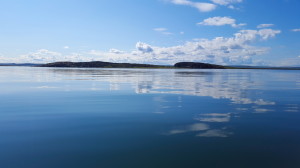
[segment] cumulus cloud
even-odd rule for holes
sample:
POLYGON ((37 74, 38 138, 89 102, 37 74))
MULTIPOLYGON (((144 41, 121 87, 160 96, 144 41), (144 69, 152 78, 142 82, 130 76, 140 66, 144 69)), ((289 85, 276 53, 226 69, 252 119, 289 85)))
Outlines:
POLYGON ((145 43, 139 42, 136 44, 136 48, 137 50, 142 52, 143 53, 151 53, 153 50, 153 48, 149 45, 145 43))
POLYGON ((293 29, 290 31, 296 32, 300 32, 300 29, 293 29))
POLYGON ((241 24, 236 24, 236 20, 230 17, 209 17, 211 18, 204 19, 202 22, 198 23, 199 25, 214 26, 218 26, 229 25, 236 28, 236 27, 240 27, 245 25, 247 25, 243 23, 241 24))
POLYGON ((117 54, 97 52, 89 53, 92 54, 96 54, 101 57, 102 60, 118 62, 133 62, 146 63, 169 64, 173 64, 177 62, 184 61, 194 61, 211 63, 222 64, 253 64, 254 62, 252 59, 253 56, 261 55, 269 51, 269 48, 259 47, 252 46, 251 44, 257 40, 267 40, 275 36, 281 32, 279 30, 265 29, 259 30, 241 30, 229 38, 221 37, 217 37, 211 40, 207 39, 196 39, 192 41, 189 41, 181 45, 166 47, 151 46, 151 45, 145 43, 139 42, 136 45, 136 50, 120 54, 117 54))
POLYGON ((262 29, 258 31, 258 33, 261 37, 263 40, 267 40, 274 37, 278 34, 282 32, 280 30, 266 29, 262 29))
POLYGON ((261 24, 256 27, 258 28, 261 29, 259 28, 264 28, 273 27, 275 25, 273 24, 261 24))
POLYGON ((42 49, 22 55, 15 61, 11 59, 0 58, 1 62, 22 62, 43 63, 61 61, 98 61, 121 62, 140 63, 163 64, 167 64, 171 65, 177 62, 186 61, 190 61, 211 63, 227 65, 238 64, 248 64, 248 65, 256 63, 253 59, 254 56, 258 56, 268 52, 270 48, 262 47, 258 47, 251 44, 258 40, 267 40, 274 37, 281 32, 280 30, 266 29, 260 29, 258 30, 240 30, 231 37, 218 37, 211 39, 195 39, 184 43, 180 45, 165 47, 155 46, 141 42, 137 42, 134 50, 130 51, 121 51, 117 49, 111 49, 107 52, 94 50, 77 53, 73 53, 65 54, 44 49, 42 49))
POLYGON ((215 4, 202 2, 194 2, 187 0, 170 0, 171 3, 178 5, 183 5, 190 6, 196 8, 201 12, 209 12, 215 10, 217 6, 215 4))
POLYGON ((252 42, 257 39, 258 36, 261 40, 267 40, 276 36, 276 35, 281 33, 281 31, 280 30, 266 29, 261 29, 259 30, 241 30, 237 33, 235 35, 235 39, 241 42, 241 43, 250 44, 248 43, 252 42))

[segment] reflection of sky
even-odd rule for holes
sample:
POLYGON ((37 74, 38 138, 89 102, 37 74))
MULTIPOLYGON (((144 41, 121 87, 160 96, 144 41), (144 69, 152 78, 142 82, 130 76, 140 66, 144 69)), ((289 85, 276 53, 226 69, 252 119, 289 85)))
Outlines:
POLYGON ((211 113, 207 114, 200 114, 198 118, 195 119, 203 122, 229 122, 230 120, 230 113, 211 113))
POLYGON ((35 91, 75 91, 82 90, 99 92, 104 91, 125 91, 140 94, 152 94, 157 95, 152 99, 156 104, 154 114, 164 114, 169 107, 166 100, 160 95, 169 94, 174 94, 178 95, 177 108, 182 108, 182 100, 181 96, 186 95, 192 96, 207 97, 220 100, 228 100, 234 107, 235 111, 201 114, 194 116, 193 121, 198 122, 185 126, 180 126, 170 130, 166 134, 170 135, 188 133, 194 133, 199 137, 227 137, 234 134, 223 125, 232 121, 232 117, 238 117, 237 113, 247 112, 256 113, 266 113, 275 111, 273 107, 280 103, 281 112, 300 112, 299 104, 294 101, 284 104, 276 97, 265 94, 274 91, 282 91, 282 94, 289 90, 299 90, 300 74, 295 71, 279 71, 257 70, 184 70, 132 69, 102 69, 40 68, 18 67, 0 67, 0 80, 4 85, 0 86, 1 94, 28 90, 35 91), (218 127, 211 127, 215 123, 224 124, 218 127))
POLYGON ((209 113, 205 114, 199 114, 194 120, 199 122, 194 124, 186 126, 180 126, 167 132, 166 135, 170 135, 188 133, 194 133, 198 137, 220 137, 224 138, 229 136, 233 134, 233 133, 229 131, 226 127, 218 128, 212 128, 209 124, 216 123, 226 123, 230 121, 231 115, 230 113, 209 113))
MULTIPOLYGON (((105 90, 115 91, 122 90, 133 90, 137 93, 171 94, 201 96, 207 96, 216 99, 227 99, 236 104, 251 104, 259 110, 256 111, 264 111, 258 109, 266 109, 258 106, 266 106, 275 105, 276 103, 259 96, 259 94, 254 95, 249 95, 253 90, 257 91, 261 90, 278 89, 278 85, 273 85, 272 82, 283 83, 280 89, 299 88, 300 75, 296 72, 278 71, 246 70, 165 70, 129 69, 104 69, 48 68, 12 67, 1 67, 0 76, 0 80, 4 82, 21 82, 25 83, 31 82, 36 84, 33 87, 40 89, 56 89, 60 88, 66 90, 105 90), (79 82, 70 82, 74 80, 79 82)), ((290 107, 291 111, 298 107, 290 107)), ((4 87, 0 89, 5 91, 4 87)))
MULTIPOLYGON (((205 123, 195 123, 195 124, 184 126, 182 126, 178 128, 173 129, 167 132, 166 135, 172 135, 188 133, 195 133, 197 137, 220 137, 225 138, 231 135, 233 135, 233 133, 231 132, 225 127, 217 129, 211 128, 209 124, 205 123)), ((213 121, 208 121, 211 122, 213 121)), ((220 121, 215 121, 218 122, 220 121)))
POLYGON ((167 134, 173 135, 174 134, 180 134, 184 133, 193 132, 202 131, 209 130, 209 125, 201 123, 197 123, 195 124, 189 125, 182 128, 174 129, 168 132, 167 134))

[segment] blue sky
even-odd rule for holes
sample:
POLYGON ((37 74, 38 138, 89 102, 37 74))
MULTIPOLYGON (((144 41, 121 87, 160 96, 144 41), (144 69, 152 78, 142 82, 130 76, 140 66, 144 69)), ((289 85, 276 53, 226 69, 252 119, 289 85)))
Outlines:
POLYGON ((222 64, 268 65, 291 66, 300 66, 300 23, 298 19, 300 15, 300 0, 142 0, 57 0, 0 0, 0 35, 0 62, 25 62, 42 63, 58 61, 94 61, 131 62, 165 64, 171 64, 181 61, 193 61, 222 64))

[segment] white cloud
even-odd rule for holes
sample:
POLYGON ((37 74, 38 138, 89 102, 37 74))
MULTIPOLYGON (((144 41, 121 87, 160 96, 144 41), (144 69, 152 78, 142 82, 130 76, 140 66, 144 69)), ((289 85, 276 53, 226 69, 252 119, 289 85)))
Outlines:
POLYGON ((21 55, 21 59, 26 60, 30 60, 35 63, 46 62, 52 62, 54 60, 60 60, 62 56, 62 54, 57 52, 46 50, 48 49, 40 49, 35 52, 31 52, 27 54, 21 55))
POLYGON ((237 9, 233 4, 241 3, 244 1, 242 0, 211 0, 212 2, 219 5, 226 6, 230 9, 237 9))
POLYGON ((199 23, 197 24, 206 25, 210 25, 217 26, 228 25, 226 24, 230 25, 235 24, 236 21, 234 21, 236 20, 228 17, 213 17, 211 18, 206 19, 199 23))
POLYGON ((199 25, 214 26, 218 26, 229 25, 236 28, 236 27, 240 27, 246 25, 246 24, 242 23, 244 24, 236 24, 236 20, 230 17, 209 17, 211 18, 204 19, 202 22, 198 23, 199 25))
POLYGON ((188 41, 180 45, 166 47, 154 46, 141 42, 137 42, 134 50, 130 51, 121 51, 117 49, 111 49, 107 52, 94 50, 77 53, 73 53, 65 54, 44 49, 42 49, 22 55, 18 58, 6 58, 2 57, 0 58, 1 62, 19 62, 43 63, 61 61, 97 61, 120 62, 140 63, 163 64, 169 64, 171 65, 177 62, 184 61, 188 61, 212 63, 226 65, 231 64, 254 64, 253 57, 267 53, 270 48, 253 46, 253 43, 258 40, 267 40, 275 36, 280 33, 280 30, 266 29, 262 29, 258 30, 240 30, 231 37, 217 37, 213 39, 197 39, 190 41, 188 41))
POLYGON ((201 12, 209 12, 216 9, 216 6, 214 4, 208 3, 202 3, 196 2, 198 3, 194 3, 193 6, 194 7, 195 7, 201 12))
POLYGON ((258 31, 258 33, 262 38, 263 40, 267 40, 274 37, 278 34, 282 32, 280 30, 266 29, 262 29, 258 31))
POLYGON ((236 9, 233 5, 229 5, 228 8, 231 9, 236 9))
POLYGON ((193 2, 186 0, 171 0, 172 3, 179 5, 189 5, 193 2))
POLYGON ((112 48, 112 49, 109 50, 109 53, 120 54, 124 53, 125 52, 117 49, 112 48))
POLYGON ((185 5, 190 6, 196 8, 201 12, 209 12, 215 10, 217 6, 214 4, 210 3, 198 2, 194 2, 187 0, 170 0, 171 3, 179 5, 185 5))
POLYGON ((261 24, 256 27, 258 28, 261 29, 259 28, 264 28, 273 27, 275 25, 273 24, 261 24))
POLYGON ((220 5, 226 5, 224 6, 236 3, 240 3, 244 1, 242 0, 210 0, 214 3, 220 5))
POLYGON ((160 32, 167 31, 167 29, 165 28, 155 28, 152 30, 160 32))
POLYGON ((136 49, 130 52, 126 52, 121 54, 115 54, 109 53, 97 52, 89 53, 94 55, 101 56, 99 59, 108 61, 121 62, 151 63, 160 64, 173 64, 177 62, 184 61, 194 61, 211 63, 222 64, 253 64, 252 57, 263 54, 268 52, 269 48, 257 47, 250 45, 257 40, 268 40, 281 32, 279 30, 265 29, 260 30, 239 30, 232 38, 218 37, 210 40, 208 39, 198 39, 193 41, 189 41, 181 45, 176 46, 164 47, 152 46, 148 44, 140 42, 136 43, 136 49))
POLYGON ((262 29, 258 30, 242 30, 235 34, 235 36, 237 40, 245 43, 249 43, 256 39, 256 37, 258 37, 262 40, 267 40, 276 36, 276 35, 281 33, 281 31, 280 30, 266 29, 262 29))
POLYGON ((71 47, 67 46, 62 47, 65 49, 69 49, 71 47))
POLYGON ((88 57, 82 55, 84 54, 78 53, 72 53, 65 55, 61 53, 52 51, 45 49, 39 49, 39 50, 25 54, 22 55, 18 58, 16 58, 15 57, 14 62, 19 63, 23 63, 27 62, 32 63, 47 63, 61 61, 91 61, 95 60, 93 55, 92 55, 88 57))
POLYGON ((183 32, 180 32, 181 35, 185 34, 185 32, 181 31, 183 32))
POLYGON ((149 53, 153 52, 153 48, 149 45, 145 43, 139 42, 136 44, 136 48, 137 50, 142 52, 143 53, 149 53))
POLYGON ((153 30, 165 35, 172 35, 173 33, 166 31, 169 29, 165 28, 154 28, 153 30))
POLYGON ((300 32, 300 29, 293 29, 290 31, 296 32, 300 32))

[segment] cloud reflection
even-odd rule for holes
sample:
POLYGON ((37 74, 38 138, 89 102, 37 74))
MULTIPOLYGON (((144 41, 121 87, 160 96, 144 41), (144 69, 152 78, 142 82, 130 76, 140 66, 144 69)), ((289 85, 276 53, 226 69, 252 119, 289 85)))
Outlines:
POLYGON ((207 114, 200 114, 199 117, 198 117, 194 119, 200 121, 205 122, 229 122, 230 120, 230 113, 224 113, 226 114, 218 113, 209 113, 207 114))
MULTIPOLYGON (((30 89, 51 90, 52 83, 55 87, 55 82, 62 84, 55 90, 68 91, 73 91, 84 90, 97 92, 108 91, 127 91, 139 94, 154 94, 153 100, 155 108, 152 113, 164 115, 172 109, 168 100, 164 98, 164 94, 175 94, 179 96, 176 100, 176 109, 184 109, 186 103, 183 95, 204 97, 221 100, 233 106, 230 111, 221 111, 217 113, 194 114, 191 118, 192 122, 199 122, 194 124, 178 127, 172 127, 165 135, 174 135, 188 133, 194 133, 198 137, 228 137, 234 133, 222 128, 236 117, 242 112, 264 113, 273 111, 276 103, 268 97, 263 95, 262 91, 275 89, 271 82, 281 80, 287 83, 295 85, 297 90, 300 86, 293 81, 295 74, 287 73, 276 71, 269 71, 266 75, 264 71, 248 70, 196 70, 174 69, 168 70, 146 69, 109 69, 75 68, 17 68, 9 68, 3 69, 0 73, 3 82, 7 77, 13 82, 34 82, 38 86, 30 89), (50 86, 46 84, 50 82, 50 86)), ((283 107, 282 111, 289 112, 299 112, 300 108, 298 104, 290 104, 283 107)), ((6 89, 1 89, 5 92, 11 90, 16 91, 17 89, 13 86, 6 85, 6 89)), ((279 89, 289 89, 289 85, 284 85, 279 89)))
POLYGON ((233 134, 232 132, 227 132, 223 130, 214 129, 210 130, 209 130, 203 133, 200 133, 195 136, 202 137, 220 137, 225 138, 233 134))
MULTIPOLYGON (((45 70, 54 73, 56 77, 60 76, 64 76, 73 80, 89 80, 97 82, 109 82, 109 90, 122 90, 123 85, 129 84, 134 91, 138 94, 176 94, 181 95, 204 96, 216 99, 227 99, 236 104, 241 104, 270 105, 275 105, 276 103, 272 101, 267 101, 261 98, 252 98, 247 95, 247 89, 254 88, 264 87, 261 82, 261 79, 257 81, 258 75, 249 71, 245 71, 238 73, 232 70, 164 70, 130 69, 70 69, 50 68, 45 70)), ((97 90, 93 85, 90 89, 97 90)))
POLYGON ((187 126, 183 128, 178 129, 174 129, 168 132, 167 135, 180 134, 189 132, 202 131, 210 129, 208 128, 210 127, 206 124, 201 123, 198 123, 194 124, 187 126))
POLYGON ((287 112, 300 112, 300 105, 298 104, 287 104, 287 106, 284 111, 287 112))
POLYGON ((177 129, 173 129, 166 133, 166 135, 171 135, 182 134, 192 132, 196 132, 196 137, 221 137, 223 138, 228 137, 231 135, 233 135, 233 133, 226 130, 226 128, 217 129, 209 128, 211 127, 207 124, 201 123, 198 123, 190 125, 177 129))
POLYGON ((39 86, 35 88, 40 89, 55 89, 59 87, 47 86, 39 86))
MULTIPOLYGON (((149 69, 113 69, 79 68, 13 68, 9 69, 10 78, 17 80, 46 83, 47 82, 64 81, 65 86, 61 85, 56 90, 70 91, 85 90, 98 92, 107 91, 132 91, 138 94, 155 94, 159 95, 166 94, 171 94, 197 96, 228 100, 235 105, 243 105, 236 108, 238 112, 249 111, 259 113, 272 111, 270 107, 276 105, 275 101, 266 100, 258 94, 252 95, 257 91, 265 89, 267 83, 260 73, 255 70, 201 70, 173 69, 169 70, 149 69), (71 82, 75 80, 76 82, 71 82)), ((220 117, 207 116, 198 117, 198 121, 209 122, 229 122, 231 117, 227 116, 220 117)), ((292 79, 288 73, 274 73, 285 80, 292 79)), ((294 112, 300 109, 291 108, 284 110, 288 112, 294 112)), ((178 100, 178 108, 181 108, 183 104, 182 99, 178 100)), ((156 112, 166 112, 160 106, 156 112)), ((274 79, 278 80, 275 75, 274 79)), ((7 74, 4 70, 3 74, 7 74)), ((46 87, 41 88, 46 89, 46 87)))
POLYGON ((275 111, 271 109, 257 108, 253 109, 256 110, 252 113, 264 113, 272 111, 275 111))

